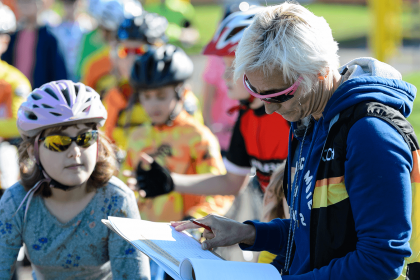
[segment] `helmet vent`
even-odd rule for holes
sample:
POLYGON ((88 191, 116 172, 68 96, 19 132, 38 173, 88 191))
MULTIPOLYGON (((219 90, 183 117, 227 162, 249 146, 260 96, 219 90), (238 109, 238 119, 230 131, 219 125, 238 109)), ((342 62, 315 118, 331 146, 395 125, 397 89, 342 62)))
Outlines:
POLYGON ((82 112, 88 112, 90 110, 91 106, 89 104, 89 106, 85 108, 82 112))
POLYGON ((29 111, 25 111, 25 113, 24 113, 27 118, 31 120, 38 120, 38 118, 34 113, 29 111))
POLYGON ((58 101, 59 101, 59 99, 52 89, 49 88, 45 88, 44 91, 50 95, 58 101))
POLYGON ((44 108, 49 108, 47 109, 53 108, 53 107, 46 104, 42 104, 43 109, 44 108))
POLYGON ((37 100, 43 99, 42 98, 42 96, 36 93, 32 93, 34 94, 31 94, 32 99, 37 100))
POLYGON ((237 27, 232 30, 226 38, 226 40, 230 39, 231 38, 237 34, 245 28, 245 26, 239 26, 241 27, 237 27))
POLYGON ((66 89, 61 90, 62 93, 65 98, 67 103, 69 106, 71 105, 70 100, 70 95, 68 89, 69 88, 64 88, 66 89))
POLYGON ((75 86, 75 95, 78 96, 79 91, 80 87, 76 85, 75 86))
POLYGON ((49 113, 51 114, 58 117, 63 115, 58 113, 52 112, 49 113))
POLYGON ((90 97, 84 102, 87 103, 92 100, 91 99, 91 98, 90 97))
POLYGON ((37 105, 33 105, 33 108, 39 108, 39 106, 37 105))

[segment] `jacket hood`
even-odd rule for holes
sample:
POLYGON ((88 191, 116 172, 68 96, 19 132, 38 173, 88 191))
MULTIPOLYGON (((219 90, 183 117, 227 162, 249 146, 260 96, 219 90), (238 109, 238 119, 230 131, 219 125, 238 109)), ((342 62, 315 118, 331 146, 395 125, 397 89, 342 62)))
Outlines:
POLYGON ((417 90, 415 86, 403 81, 401 75, 396 69, 389 65, 372 58, 358 58, 351 61, 339 69, 340 74, 345 68, 349 68, 343 77, 345 81, 334 93, 328 102, 323 112, 324 120, 328 122, 340 112, 353 105, 367 101, 376 101, 394 108, 398 110, 407 118, 411 113, 415 96, 417 90))

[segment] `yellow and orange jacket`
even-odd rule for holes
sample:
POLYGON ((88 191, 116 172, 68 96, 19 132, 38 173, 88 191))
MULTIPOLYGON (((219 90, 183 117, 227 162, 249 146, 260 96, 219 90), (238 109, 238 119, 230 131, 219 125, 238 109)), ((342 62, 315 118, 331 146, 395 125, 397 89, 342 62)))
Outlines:
MULTIPOLYGON (((107 109, 108 117, 104 127, 105 134, 122 150, 126 150, 128 135, 137 127, 146 123, 150 123, 150 119, 146 112, 140 103, 135 103, 132 108, 128 108, 129 99, 133 93, 131 87, 126 83, 120 83, 120 86, 115 86, 108 90, 103 97, 103 103, 106 109, 107 109)), ((190 100, 198 104, 198 100, 194 94, 191 91, 187 90, 184 95, 186 100, 190 100)), ((197 110, 194 114, 194 119, 198 120, 201 123, 203 123, 202 118, 201 111, 197 110)))
POLYGON ((85 66, 82 72, 82 77, 81 82, 97 91, 101 96, 107 90, 116 84, 116 78, 112 74, 112 69, 113 67, 112 62, 109 56, 110 54, 110 47, 106 47, 102 49, 97 51, 89 56, 87 59, 86 57, 85 66))
POLYGON ((0 60, 0 138, 7 139, 18 138, 20 135, 16 124, 17 116, 17 112, 21 104, 24 102, 31 91, 31 85, 28 79, 16 68, 3 61, 0 60))
MULTIPOLYGON (((137 128, 130 134, 127 152, 127 158, 122 168, 133 171, 137 167, 141 153, 145 153, 151 156, 160 164, 172 172, 183 174, 199 174, 210 173, 218 175, 226 172, 223 164, 217 139, 210 130, 183 110, 175 119, 172 126, 165 125, 155 126, 147 124, 137 128)), ((166 222, 179 220, 187 216, 191 216, 197 218, 202 217, 210 213, 225 214, 232 204, 233 196, 200 196, 172 192, 166 195, 159 196, 153 199, 139 199, 138 203, 140 212, 143 219, 160 222, 166 222)))

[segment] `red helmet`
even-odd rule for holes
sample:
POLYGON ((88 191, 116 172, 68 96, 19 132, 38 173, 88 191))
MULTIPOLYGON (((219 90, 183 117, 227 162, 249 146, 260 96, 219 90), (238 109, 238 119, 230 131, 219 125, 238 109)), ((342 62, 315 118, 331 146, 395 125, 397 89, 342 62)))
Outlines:
POLYGON ((240 11, 233 13, 224 19, 220 24, 213 38, 210 42, 205 48, 203 52, 204 55, 231 56, 234 56, 236 48, 239 42, 243 35, 244 29, 248 27, 253 21, 255 15, 263 9, 261 7, 251 6, 250 10, 244 11, 240 11))

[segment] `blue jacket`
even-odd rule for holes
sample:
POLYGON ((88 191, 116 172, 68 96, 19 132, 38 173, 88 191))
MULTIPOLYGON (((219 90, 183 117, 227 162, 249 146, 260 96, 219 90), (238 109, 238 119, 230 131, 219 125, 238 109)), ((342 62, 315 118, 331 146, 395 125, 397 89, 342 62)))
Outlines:
MULTIPOLYGON (((312 130, 308 132, 302 145, 302 138, 297 137, 299 142, 295 151, 289 144, 288 197, 288 205, 292 205, 291 190, 293 186, 291 182, 291 168, 295 166, 302 146, 301 169, 298 173, 298 195, 294 204, 294 214, 299 221, 294 237, 296 247, 289 275, 282 276, 284 280, 299 279, 396 279, 402 270, 405 257, 411 254, 409 243, 411 232, 411 187, 410 174, 413 164, 411 152, 400 133, 388 123, 376 117, 365 117, 352 126, 347 137, 347 145, 345 165, 344 190, 338 191, 331 201, 318 202, 314 185, 320 185, 317 179, 317 172, 325 142, 331 122, 337 114, 354 105, 366 101, 375 101, 393 107, 407 117, 411 112, 416 91, 415 87, 398 79, 390 79, 366 73, 352 78, 339 87, 328 102, 320 119, 316 121, 312 130), (349 200, 354 221, 354 229, 357 235, 356 249, 339 258, 331 259, 329 264, 318 269, 311 269, 311 234, 311 212, 324 202, 330 210, 329 215, 334 215, 334 205, 345 199, 349 200)), ((276 219, 268 223, 246 221, 255 225, 257 232, 256 240, 252 247, 241 246, 245 249, 258 251, 265 250, 278 255, 274 265, 280 270, 284 267, 289 231, 290 219, 276 219)), ((297 128, 297 123, 292 123, 291 132, 297 128)))
MULTIPOLYGON (((32 71, 32 76, 27 78, 31 81, 32 89, 38 88, 44 84, 53 81, 67 79, 67 74, 66 67, 63 56, 58 46, 58 42, 49 29, 49 27, 44 26, 38 28, 38 30, 35 54, 34 65, 32 71)), ((16 57, 17 41, 20 31, 18 31, 11 35, 11 40, 8 49, 0 58, 11 65, 16 66, 16 57)), ((33 51, 32 49, 27 51, 33 51)))

